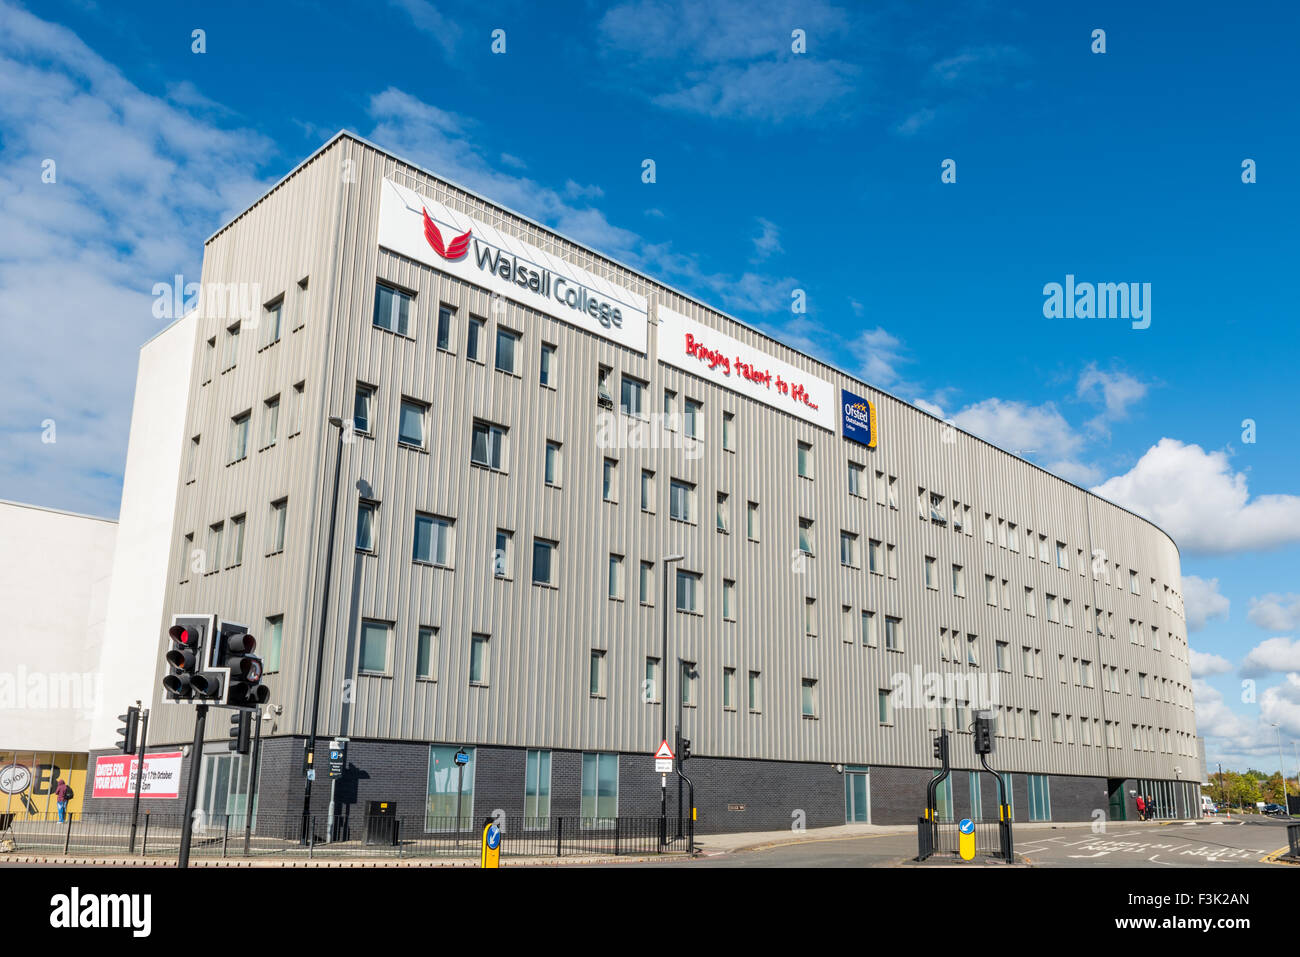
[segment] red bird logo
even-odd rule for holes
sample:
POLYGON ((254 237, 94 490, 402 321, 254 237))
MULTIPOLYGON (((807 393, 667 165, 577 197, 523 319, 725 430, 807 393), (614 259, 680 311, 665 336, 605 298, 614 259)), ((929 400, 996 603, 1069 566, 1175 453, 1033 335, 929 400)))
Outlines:
POLYGON ((439 230, 425 209, 423 213, 425 238, 436 253, 442 258, 448 260, 454 260, 463 257, 467 251, 472 230, 468 230, 463 234, 455 238, 445 247, 439 230))

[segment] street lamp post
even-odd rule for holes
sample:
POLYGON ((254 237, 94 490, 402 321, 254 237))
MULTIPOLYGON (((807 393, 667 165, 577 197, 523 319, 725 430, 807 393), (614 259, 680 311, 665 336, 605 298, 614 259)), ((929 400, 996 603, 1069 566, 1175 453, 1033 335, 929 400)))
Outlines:
POLYGON ((339 417, 333 416, 328 419, 330 425, 338 430, 338 439, 335 463, 332 503, 327 539, 326 564, 322 595, 322 606, 317 651, 309 737, 306 743, 307 753, 312 756, 312 762, 307 772, 304 787, 303 821, 303 844, 309 840, 308 829, 310 825, 310 804, 314 767, 314 753, 318 730, 318 720, 328 615, 335 528, 336 524, 344 431, 344 421, 339 417))
MULTIPOLYGON (((685 555, 673 554, 661 559, 663 583, 662 636, 662 650, 660 671, 662 688, 661 693, 661 741, 667 741, 667 696, 668 686, 667 682, 668 664, 668 608, 669 600, 668 575, 669 565, 684 560, 685 555)), ((661 845, 667 842, 667 833, 666 778, 661 784, 661 817, 660 840, 661 845)))
POLYGON ((1281 804, 1285 812, 1289 815, 1289 804, 1287 800, 1286 781, 1282 732, 1280 722, 1271 724, 1277 729, 1279 740, 1279 763, 1281 778, 1281 795, 1282 799, 1281 804))

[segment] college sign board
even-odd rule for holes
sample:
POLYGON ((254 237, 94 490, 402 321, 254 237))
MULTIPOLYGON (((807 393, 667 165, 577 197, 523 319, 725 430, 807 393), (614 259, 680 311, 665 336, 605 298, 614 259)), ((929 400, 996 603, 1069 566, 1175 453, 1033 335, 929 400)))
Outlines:
POLYGON ((378 244, 393 252, 425 264, 547 315, 644 354, 647 348, 648 305, 645 297, 488 225, 423 196, 386 178, 381 189, 378 244))
MULTIPOLYGON (((92 780, 92 796, 98 798, 133 798, 135 793, 136 773, 139 757, 123 755, 110 755, 97 757, 92 780)), ((182 752, 173 752, 146 754, 144 765, 145 769, 141 789, 141 796, 158 799, 178 799, 182 762, 182 752)))
POLYGON ((869 448, 875 448, 877 444, 877 420, 875 404, 869 400, 847 390, 841 389, 841 399, 842 433, 844 438, 860 443, 869 448))
POLYGON ((834 389, 832 384, 760 351, 749 345, 661 305, 656 310, 659 325, 657 341, 659 361, 799 418, 833 433, 835 429, 834 389))

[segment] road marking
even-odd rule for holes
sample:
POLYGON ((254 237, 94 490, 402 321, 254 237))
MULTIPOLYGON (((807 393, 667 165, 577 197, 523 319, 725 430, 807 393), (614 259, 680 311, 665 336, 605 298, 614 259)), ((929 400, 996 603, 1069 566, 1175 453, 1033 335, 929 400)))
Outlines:
POLYGON ((1260 859, 1260 862, 1265 863, 1290 864, 1290 862, 1284 862, 1277 860, 1281 855, 1289 851, 1289 845, 1271 852, 1264 857, 1260 859))

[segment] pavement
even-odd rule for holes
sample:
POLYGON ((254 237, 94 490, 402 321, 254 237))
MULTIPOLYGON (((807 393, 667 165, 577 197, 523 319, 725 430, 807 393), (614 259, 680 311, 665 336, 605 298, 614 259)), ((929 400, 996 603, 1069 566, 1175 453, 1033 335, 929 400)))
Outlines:
MULTIPOLYGON (((1102 833, 1085 823, 1016 822, 1013 831, 1019 864, 1034 866, 1197 866, 1279 864, 1287 851, 1285 821, 1209 818, 1194 821, 1110 822, 1102 833)), ((949 855, 938 855, 921 865, 911 859, 916 851, 916 825, 849 824, 825 828, 697 835, 694 860, 682 854, 625 856, 603 855, 529 858, 502 857, 501 867, 540 867, 620 865, 782 867, 799 866, 987 866, 1008 867, 1004 862, 981 859, 966 864, 949 855)), ((334 857, 311 859, 298 856, 219 859, 191 858, 190 867, 227 868, 389 868, 478 867, 477 857, 453 858, 334 857)), ((0 854, 0 866, 175 867, 174 859, 16 851, 0 854)))

